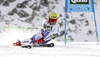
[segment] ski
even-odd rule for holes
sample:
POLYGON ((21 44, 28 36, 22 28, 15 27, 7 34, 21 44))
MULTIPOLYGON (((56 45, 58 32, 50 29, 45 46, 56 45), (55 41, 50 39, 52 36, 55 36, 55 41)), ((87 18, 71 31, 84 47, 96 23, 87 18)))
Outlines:
POLYGON ((31 45, 21 46, 22 48, 26 48, 31 49, 33 47, 53 47, 54 45, 54 43, 48 43, 50 44, 45 44, 35 45, 31 45))

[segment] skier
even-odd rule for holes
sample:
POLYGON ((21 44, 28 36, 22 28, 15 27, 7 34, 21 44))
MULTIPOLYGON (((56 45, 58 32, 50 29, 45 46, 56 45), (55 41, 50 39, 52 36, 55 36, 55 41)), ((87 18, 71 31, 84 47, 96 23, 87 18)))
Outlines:
POLYGON ((44 29, 39 30, 36 34, 34 34, 32 38, 23 40, 21 41, 19 41, 15 43, 12 44, 15 46, 23 46, 27 44, 45 44, 51 40, 51 39, 55 39, 55 36, 56 38, 59 34, 60 36, 60 27, 58 23, 57 24, 58 17, 56 13, 52 12, 51 14, 50 12, 49 19, 46 18, 44 19, 42 24, 43 28, 46 28, 44 29))

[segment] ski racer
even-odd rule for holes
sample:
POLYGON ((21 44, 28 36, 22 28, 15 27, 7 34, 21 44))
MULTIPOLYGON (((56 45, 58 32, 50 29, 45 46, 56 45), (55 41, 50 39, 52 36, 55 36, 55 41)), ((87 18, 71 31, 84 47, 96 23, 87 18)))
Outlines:
POLYGON ((51 12, 48 19, 46 18, 44 19, 42 24, 43 28, 44 28, 46 29, 42 29, 37 32, 37 33, 32 36, 32 38, 23 40, 21 41, 19 41, 15 43, 12 44, 15 46, 22 46, 28 44, 45 44, 51 40, 51 39, 55 39, 55 36, 56 38, 59 34, 60 36, 60 27, 58 23, 57 24, 58 17, 56 13, 52 12, 52 14, 51 12))

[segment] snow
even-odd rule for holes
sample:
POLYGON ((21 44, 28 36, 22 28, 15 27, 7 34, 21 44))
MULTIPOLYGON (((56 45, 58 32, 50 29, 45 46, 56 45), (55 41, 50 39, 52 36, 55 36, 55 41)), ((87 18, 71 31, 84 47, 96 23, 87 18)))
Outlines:
POLYGON ((8 30, 4 32, 1 34, 3 36, 0 36, 1 37, 0 42, 0 46, 5 46, 10 45, 15 42, 16 42, 18 38, 18 40, 28 39, 32 37, 36 32, 38 30, 30 30, 32 29, 28 30, 19 29, 15 30, 17 29, 11 29, 9 30, 8 30), (34 31, 34 32, 33 33, 33 31, 34 31), (5 37, 5 35, 6 35, 6 36, 5 37), (6 43, 8 44, 5 44, 6 43))
POLYGON ((99 50, 100 46, 100 45, 89 45, 91 44, 87 45, 75 45, 69 44, 65 45, 64 43, 59 42, 55 42, 55 46, 53 47, 33 47, 32 49, 28 49, 19 47, 3 46, 0 46, 0 57, 32 57, 30 56, 37 57, 99 57, 100 56, 99 52, 100 54, 100 48, 99 50))
POLYGON ((23 48, 19 47, 15 47, 11 45, 13 42, 16 42, 16 39, 20 39, 21 40, 26 39, 31 37, 29 36, 31 36, 35 33, 36 33, 37 30, 24 30, 24 31, 21 29, 16 29, 18 30, 14 29, 10 29, 8 32, 8 30, 4 32, 3 33, 2 36, 2 38, 0 40, 0 57, 32 57, 30 56, 37 57, 98 57, 100 56, 99 52, 100 54, 100 45, 96 45, 98 44, 95 42, 67 42, 66 46, 63 41, 61 42, 56 42, 56 40, 52 40, 51 42, 48 43, 53 43, 56 45, 53 47, 34 47, 31 49, 23 48), (7 35, 5 36, 3 36, 3 35, 7 35))

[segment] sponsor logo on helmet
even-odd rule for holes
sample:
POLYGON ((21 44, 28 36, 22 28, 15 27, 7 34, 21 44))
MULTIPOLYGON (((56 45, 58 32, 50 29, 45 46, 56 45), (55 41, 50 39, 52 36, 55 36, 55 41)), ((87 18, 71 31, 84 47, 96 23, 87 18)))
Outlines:
POLYGON ((57 17, 55 16, 51 16, 52 19, 57 19, 57 17))
POLYGON ((70 4, 89 4, 89 0, 70 0, 70 4))

